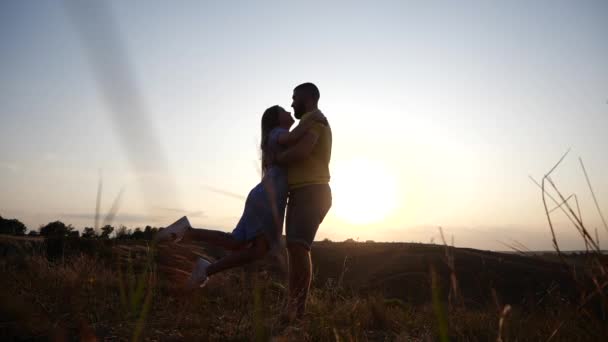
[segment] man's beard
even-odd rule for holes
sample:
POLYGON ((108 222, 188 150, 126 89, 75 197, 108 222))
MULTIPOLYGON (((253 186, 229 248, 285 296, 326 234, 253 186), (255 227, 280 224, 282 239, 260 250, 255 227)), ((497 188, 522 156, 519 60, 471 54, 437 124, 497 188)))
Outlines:
POLYGON ((303 115, 306 112, 304 107, 302 106, 303 107, 298 107, 294 108, 294 117, 299 120, 303 115))

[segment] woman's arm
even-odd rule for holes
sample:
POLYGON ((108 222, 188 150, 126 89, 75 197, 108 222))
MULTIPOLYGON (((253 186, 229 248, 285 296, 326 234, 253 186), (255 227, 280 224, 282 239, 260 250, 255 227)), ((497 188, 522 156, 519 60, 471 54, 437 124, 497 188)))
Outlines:
POLYGON ((277 139, 279 144, 289 146, 293 145, 297 142, 307 133, 314 123, 319 121, 323 121, 325 118, 321 111, 317 111, 313 113, 312 112, 310 117, 305 120, 301 121, 296 128, 289 132, 285 132, 280 134, 277 139))
POLYGON ((302 139, 298 141, 295 145, 288 148, 287 150, 280 153, 276 156, 276 161, 281 164, 285 164, 289 163, 306 158, 312 151, 318 139, 318 133, 314 130, 310 130, 305 133, 302 139))

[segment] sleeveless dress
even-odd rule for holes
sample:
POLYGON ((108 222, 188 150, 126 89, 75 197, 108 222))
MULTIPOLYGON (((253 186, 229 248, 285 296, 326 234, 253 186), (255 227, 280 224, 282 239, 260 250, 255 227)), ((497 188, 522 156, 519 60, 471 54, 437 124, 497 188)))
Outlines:
MULTIPOLYGON (((250 191, 246 200, 244 211, 236 227, 232 232, 233 237, 240 241, 250 241, 262 234, 266 236, 270 244, 273 245, 277 242, 282 232, 288 191, 287 174, 286 168, 276 164, 267 166, 267 170, 261 182, 250 191)), ((277 127, 272 130, 269 134, 269 152, 275 154, 281 152, 284 148, 278 142, 278 138, 281 133, 288 132, 286 129, 277 127)))

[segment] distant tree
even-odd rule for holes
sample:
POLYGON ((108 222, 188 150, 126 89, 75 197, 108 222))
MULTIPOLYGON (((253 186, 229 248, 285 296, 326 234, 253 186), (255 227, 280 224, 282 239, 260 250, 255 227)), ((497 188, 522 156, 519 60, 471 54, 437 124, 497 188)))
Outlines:
POLYGON ((97 235, 94 228, 92 227, 85 227, 83 231, 82 236, 84 238, 89 238, 89 239, 97 237, 97 235))
POLYGON ((137 227, 130 236, 131 239, 140 240, 144 238, 144 232, 140 229, 142 228, 137 227))
POLYGON ((147 225, 144 230, 144 237, 142 237, 146 240, 152 240, 157 232, 158 232, 158 228, 147 225))
POLYGON ((329 242, 332 242, 330 239, 326 238, 321 241, 327 243, 329 242))
POLYGON ((79 238, 80 236, 80 232, 78 230, 72 229, 74 230, 69 231, 67 235, 69 237, 75 238, 79 238))
POLYGON ((354 239, 350 238, 346 240, 345 239, 344 243, 355 243, 356 241, 354 239))
POLYGON ((0 216, 0 234, 24 235, 27 228, 23 223, 16 219, 5 219, 0 216))
POLYGON ((30 231, 29 231, 27 235, 30 236, 35 237, 33 236, 37 236, 39 235, 38 231, 32 230, 30 231))
POLYGON ((70 225, 66 226, 63 222, 59 221, 55 221, 47 224, 47 225, 40 228, 40 235, 47 237, 64 237, 69 235, 74 229, 74 227, 70 225))
POLYGON ((108 224, 101 228, 102 233, 101 233, 100 237, 104 239, 108 239, 114 230, 114 229, 115 228, 108 224))
POLYGON ((127 239, 129 238, 131 234, 131 230, 127 227, 123 225, 122 225, 117 229, 115 238, 118 239, 127 239))
POLYGON ((373 240, 366 240, 366 243, 375 243, 375 241, 373 240))

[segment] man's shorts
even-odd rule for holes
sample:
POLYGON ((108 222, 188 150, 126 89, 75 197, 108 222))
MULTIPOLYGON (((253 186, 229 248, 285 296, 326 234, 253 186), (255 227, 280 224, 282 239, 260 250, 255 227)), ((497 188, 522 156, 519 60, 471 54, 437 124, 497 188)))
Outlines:
POLYGON ((309 250, 319 227, 325 216, 331 207, 332 203, 332 196, 329 184, 314 184, 290 190, 288 199, 286 219, 286 235, 288 243, 300 243, 309 250))

